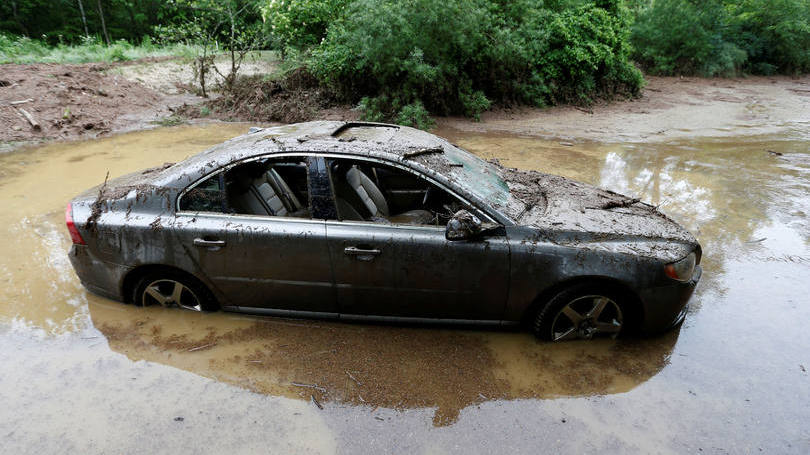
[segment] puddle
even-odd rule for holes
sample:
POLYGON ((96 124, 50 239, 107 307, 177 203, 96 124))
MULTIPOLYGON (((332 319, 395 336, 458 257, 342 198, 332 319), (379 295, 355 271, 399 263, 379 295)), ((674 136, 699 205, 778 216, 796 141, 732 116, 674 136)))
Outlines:
POLYGON ((123 305, 86 293, 78 282, 64 254, 70 244, 63 222, 64 204, 77 193, 110 177, 184 158, 247 130, 246 124, 174 127, 122 135, 96 141, 57 144, 0 156, 0 233, 8 243, 0 259, 0 342, 13 348, 0 355, 0 399, 6 404, 0 415, 8 447, 22 452, 69 447, 83 451, 120 450, 148 453, 157 439, 182 448, 177 430, 214 429, 195 446, 249 452, 257 446, 290 451, 450 452, 496 450, 536 451, 537 447, 583 452, 606 448, 616 452, 750 451, 803 452, 809 451, 810 344, 807 276, 810 272, 810 142, 782 137, 686 140, 652 144, 562 143, 515 136, 438 131, 455 143, 486 158, 497 157, 503 164, 560 174, 634 196, 658 206, 697 235, 704 248, 704 274, 685 326, 658 338, 550 345, 521 332, 353 324, 279 319, 221 313, 205 314, 123 305), (129 433, 116 423, 104 438, 103 422, 123 418, 133 427, 129 433), (266 431, 246 432, 253 424, 266 431))

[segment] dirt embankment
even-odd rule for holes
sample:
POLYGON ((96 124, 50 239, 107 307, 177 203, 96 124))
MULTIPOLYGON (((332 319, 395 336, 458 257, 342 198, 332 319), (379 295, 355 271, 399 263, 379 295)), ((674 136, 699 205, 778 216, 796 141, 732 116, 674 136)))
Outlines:
POLYGON ((778 133, 789 129, 806 130, 810 124, 810 76, 795 78, 785 76, 720 79, 661 77, 648 77, 641 98, 597 104, 588 108, 568 106, 560 106, 544 109, 528 108, 498 109, 482 114, 482 122, 473 122, 466 118, 452 117, 438 119, 438 129, 451 128, 473 132, 501 132, 511 134, 607 142, 622 141, 645 142, 696 136, 713 137, 778 133))
MULTIPOLYGON (((113 64, 60 64, 0 65, 0 151, 31 142, 95 137, 108 133, 153 127, 155 122, 175 114, 190 118, 207 118, 230 121, 275 122, 296 122, 316 119, 353 120, 360 114, 350 106, 343 105, 305 74, 294 74, 282 80, 266 79, 266 74, 273 73, 278 62, 266 57, 247 66, 242 74, 254 76, 241 79, 232 96, 213 99, 203 104, 204 99, 186 92, 192 77, 180 60, 165 58, 113 64), (26 117, 38 123, 36 128, 26 117)), ((810 125, 810 76, 794 78, 780 76, 727 79, 675 78, 647 77, 648 83, 639 99, 602 103, 589 107, 559 106, 545 109, 525 108, 498 108, 484 114, 480 123, 461 117, 438 118, 438 129, 450 128, 469 132, 497 132, 533 136, 602 141, 654 141, 683 137, 775 133, 789 129, 801 130, 810 125)))
POLYGON ((0 66, 0 125, 0 143, 29 142, 57 139, 91 138, 111 132, 143 128, 153 121, 170 114, 170 107, 191 101, 196 97, 185 95, 169 95, 163 94, 108 71, 122 64, 35 64, 25 65, 8 64, 0 66))

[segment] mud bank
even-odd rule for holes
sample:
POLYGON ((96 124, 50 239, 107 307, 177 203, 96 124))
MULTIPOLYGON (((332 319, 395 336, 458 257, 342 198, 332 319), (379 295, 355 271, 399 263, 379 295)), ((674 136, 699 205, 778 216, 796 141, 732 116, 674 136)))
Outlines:
POLYGON ((451 117, 437 119, 439 129, 453 128, 467 132, 485 132, 544 137, 568 140, 588 140, 606 142, 645 142, 697 137, 730 137, 742 135, 772 134, 810 131, 810 76, 791 78, 786 76, 721 79, 658 77, 646 76, 647 84, 639 99, 597 104, 589 108, 562 106, 543 109, 518 108, 511 110, 493 110, 482 115, 482 121, 477 123, 465 118, 451 117))
POLYGON ((151 123, 171 114, 173 108, 182 104, 196 102, 195 97, 191 95, 161 93, 108 71, 122 64, 36 64, 26 65, 6 64, 0 66, 0 123, 3 127, 0 131, 0 144, 33 143, 48 140, 66 140, 82 138, 94 138, 112 133, 154 127, 151 123))
POLYGON ((64 203, 72 196, 111 177, 181 159, 245 131, 248 125, 181 126, 119 135, 94 141, 56 144, 0 156, 0 235, 15 242, 0 258, 0 342, 9 349, 0 351, 0 422, 5 450, 15 453, 75 451, 145 453, 171 449, 241 453, 261 451, 320 453, 548 453, 807 453, 810 449, 810 372, 807 289, 810 266, 810 143, 798 136, 691 139, 645 144, 583 142, 570 146, 528 137, 443 130, 439 133, 483 157, 500 159, 505 165, 559 174, 633 196, 657 206, 697 235, 704 247, 704 274, 684 325, 660 338, 549 345, 521 332, 353 324, 257 317, 222 313, 200 314, 156 307, 140 308, 92 296, 81 287, 65 256, 70 241, 63 223, 64 203))

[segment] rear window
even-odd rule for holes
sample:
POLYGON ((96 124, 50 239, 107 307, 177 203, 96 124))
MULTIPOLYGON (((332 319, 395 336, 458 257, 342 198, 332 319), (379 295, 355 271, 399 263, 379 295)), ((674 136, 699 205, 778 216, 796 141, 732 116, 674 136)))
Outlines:
POLYGON ((226 208, 223 179, 220 172, 199 184, 183 195, 180 201, 179 210, 184 211, 207 212, 225 212, 226 208))

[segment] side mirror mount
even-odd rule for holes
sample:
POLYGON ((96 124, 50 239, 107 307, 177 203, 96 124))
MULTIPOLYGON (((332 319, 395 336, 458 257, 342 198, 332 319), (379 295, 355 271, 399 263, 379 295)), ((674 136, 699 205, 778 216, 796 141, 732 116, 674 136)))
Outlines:
POLYGON ((469 240, 478 238, 501 227, 498 223, 482 222, 479 218, 468 211, 462 209, 455 213, 451 219, 447 223, 445 236, 447 240, 453 241, 460 240, 469 240))

